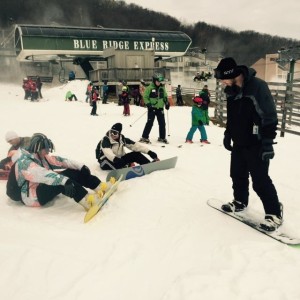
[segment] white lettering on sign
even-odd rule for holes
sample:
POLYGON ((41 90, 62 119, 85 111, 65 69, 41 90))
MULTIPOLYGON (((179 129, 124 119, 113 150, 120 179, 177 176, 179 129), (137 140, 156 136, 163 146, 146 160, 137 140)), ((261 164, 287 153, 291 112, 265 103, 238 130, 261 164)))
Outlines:
MULTIPOLYGON (((121 41, 115 40, 103 40, 102 43, 103 50, 112 47, 115 49, 120 50, 139 50, 141 51, 146 50, 150 50, 154 49, 156 51, 168 51, 169 49, 169 42, 161 42, 155 41, 157 42, 145 41, 133 41, 131 42, 127 40, 128 41, 120 40, 121 41)), ((73 41, 73 45, 74 49, 87 50, 101 50, 99 49, 98 48, 98 44, 97 40, 88 40, 74 39, 73 41)))
POLYGON ((97 48, 97 40, 73 40, 74 49, 85 49, 89 50, 92 49, 96 50, 97 48))

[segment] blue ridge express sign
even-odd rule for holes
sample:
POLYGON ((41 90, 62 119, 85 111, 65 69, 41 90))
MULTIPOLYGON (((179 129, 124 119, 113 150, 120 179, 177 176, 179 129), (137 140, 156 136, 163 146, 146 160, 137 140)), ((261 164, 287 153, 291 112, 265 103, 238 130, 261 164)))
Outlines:
POLYGON ((104 49, 112 47, 116 49, 123 50, 150 50, 154 49, 156 51, 168 51, 169 49, 169 42, 160 42, 138 41, 131 41, 127 40, 127 41, 105 40, 99 42, 103 44, 99 46, 98 45, 98 41, 96 40, 80 40, 74 39, 73 42, 73 50, 79 49, 82 50, 100 50, 98 49, 104 50, 104 49))
POLYGON ((26 60, 29 56, 48 55, 68 55, 72 56, 81 55, 103 55, 103 50, 112 47, 119 50, 154 50, 156 56, 168 57, 173 56, 181 56, 187 51, 191 43, 190 37, 183 32, 173 31, 151 31, 141 30, 80 27, 67 27, 49 26, 27 25, 16 25, 15 32, 15 46, 18 60, 26 60))

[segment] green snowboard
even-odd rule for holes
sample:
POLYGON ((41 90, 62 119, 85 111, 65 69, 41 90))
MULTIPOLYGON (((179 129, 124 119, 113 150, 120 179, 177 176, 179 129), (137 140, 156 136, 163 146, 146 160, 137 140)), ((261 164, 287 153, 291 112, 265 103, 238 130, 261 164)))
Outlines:
POLYGON ((109 181, 111 177, 119 178, 122 174, 123 175, 123 179, 121 180, 126 180, 134 178, 143 176, 159 170, 164 170, 172 168, 175 168, 177 161, 177 157, 173 157, 171 158, 154 162, 143 165, 141 165, 115 170, 110 171, 107 176, 106 180, 109 181))

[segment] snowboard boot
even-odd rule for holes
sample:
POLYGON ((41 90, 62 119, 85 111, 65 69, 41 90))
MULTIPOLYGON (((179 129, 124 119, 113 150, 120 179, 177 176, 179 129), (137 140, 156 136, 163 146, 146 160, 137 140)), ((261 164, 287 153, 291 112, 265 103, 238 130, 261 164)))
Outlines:
POLYGON ((186 140, 185 144, 186 143, 191 144, 194 142, 191 140, 186 140))
POLYGON ((165 144, 169 144, 169 143, 167 139, 159 138, 158 137, 158 142, 165 143, 165 144))
POLYGON ((283 206, 280 202, 280 215, 277 215, 267 214, 266 213, 264 222, 260 224, 260 227, 264 230, 270 232, 277 230, 282 224, 283 222, 283 206))
POLYGON ((247 206, 241 202, 239 201, 233 200, 233 202, 230 202, 226 204, 223 204, 221 207, 222 210, 226 212, 240 212, 244 210, 247 206))
POLYGON ((93 194, 88 194, 81 200, 78 203, 83 206, 83 207, 87 212, 92 206, 96 205, 100 205, 103 195, 103 193, 101 197, 98 192, 93 194))
POLYGON ((117 180, 113 177, 112 176, 108 182, 101 182, 97 188, 95 190, 96 193, 102 198, 104 195, 116 181, 117 180))

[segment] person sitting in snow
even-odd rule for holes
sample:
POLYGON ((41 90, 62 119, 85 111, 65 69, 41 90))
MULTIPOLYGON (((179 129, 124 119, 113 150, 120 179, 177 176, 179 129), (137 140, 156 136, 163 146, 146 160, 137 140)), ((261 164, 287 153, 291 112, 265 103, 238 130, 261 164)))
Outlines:
POLYGON ((7 157, 1 160, 0 163, 0 169, 2 169, 9 170, 11 167, 13 163, 12 161, 12 157, 17 154, 19 148, 25 148, 25 149, 29 146, 31 138, 32 137, 19 137, 19 136, 16 132, 12 131, 8 131, 5 136, 5 139, 11 146, 8 151, 7 157))
POLYGON ((76 102, 78 100, 76 96, 73 92, 69 91, 66 93, 65 100, 66 101, 72 101, 74 99, 76 102))
POLYGON ((146 147, 140 143, 135 142, 121 134, 122 130, 122 123, 115 123, 112 127, 106 134, 102 140, 98 144, 96 150, 96 159, 98 160, 101 169, 106 170, 120 169, 126 167, 134 165, 136 163, 140 165, 150 163, 150 160, 144 155, 142 153, 149 155, 154 162, 159 160, 156 153, 150 150, 146 147), (126 147, 133 152, 126 153, 124 148, 126 147))
POLYGON ((58 156, 48 154, 54 150, 54 146, 51 140, 45 135, 41 133, 37 133, 33 135, 27 152, 25 149, 21 149, 22 154, 15 163, 12 168, 7 183, 7 195, 13 200, 23 202, 26 206, 37 207, 45 205, 61 193, 71 198, 76 202, 80 204, 87 210, 94 204, 100 202, 101 197, 107 188, 108 184, 99 180, 96 176, 92 175, 88 167, 82 163, 71 160, 58 156), (85 187, 95 191, 90 198, 85 187), (13 186, 16 181, 17 187, 13 186))

